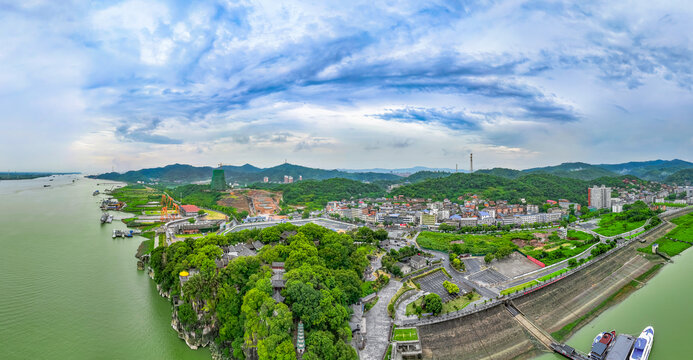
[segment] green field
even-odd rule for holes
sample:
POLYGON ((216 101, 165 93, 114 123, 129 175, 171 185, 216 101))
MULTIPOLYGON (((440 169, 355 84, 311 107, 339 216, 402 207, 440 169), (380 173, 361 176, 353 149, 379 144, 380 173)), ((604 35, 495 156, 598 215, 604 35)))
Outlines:
POLYGON ((531 281, 515 286, 501 291, 500 294, 503 295, 508 295, 513 293, 519 291, 537 284, 538 283, 535 279, 531 281))
POLYGON ((543 282, 558 276, 569 271, 569 270, 564 268, 564 269, 559 270, 550 274, 543 276, 537 279, 538 281, 543 282))
POLYGON ((395 328, 393 334, 392 340, 395 341, 413 341, 418 340, 418 336, 416 328, 395 328))
POLYGON ((541 261, 546 265, 551 265, 575 256, 581 253, 594 244, 593 242, 590 242, 574 240, 566 241, 562 241, 551 244, 549 246, 561 246, 552 250, 538 249, 534 249, 530 247, 526 247, 522 249, 522 252, 541 261))
POLYGON ((623 220, 617 220, 613 218, 618 214, 614 213, 604 214, 599 223, 599 227, 593 231, 605 236, 613 236, 617 235, 639 228, 645 224, 646 220, 638 221, 634 222, 630 222, 623 220))
POLYGON ((546 231, 529 231, 510 232, 495 234, 477 234, 468 235, 441 233, 424 231, 417 237, 417 242, 422 248, 447 252, 451 250, 453 241, 464 241, 458 245, 461 249, 460 253, 468 253, 477 254, 494 253, 499 249, 504 247, 514 249, 518 248, 511 240, 516 239, 529 240, 534 239, 533 233, 543 233, 546 231))
POLYGON ((669 207, 685 207, 689 205, 685 204, 680 204, 674 203, 667 202, 663 203, 654 203, 654 205, 663 205, 669 207))
MULTIPOLYGON (((686 243, 676 242, 669 239, 666 237, 686 241, 693 242, 693 213, 689 214, 672 219, 671 222, 678 226, 670 231, 663 237, 654 242, 659 244, 659 251, 668 255, 669 256, 675 256, 692 246, 686 243)), ((645 253, 651 253, 651 246, 646 246, 637 250, 645 253)))
POLYGON ((594 237, 592 235, 581 231, 573 230, 568 230, 567 234, 567 238, 571 240, 582 240, 582 241, 586 240, 590 240, 594 237))

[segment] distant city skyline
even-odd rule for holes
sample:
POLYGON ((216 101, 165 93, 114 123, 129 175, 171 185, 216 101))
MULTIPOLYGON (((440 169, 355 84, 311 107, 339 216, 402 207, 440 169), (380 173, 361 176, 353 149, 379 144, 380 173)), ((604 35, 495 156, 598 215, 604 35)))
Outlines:
POLYGON ((692 6, 678 2, 554 2, 532 1, 468 2, 462 5, 443 2, 325 2, 314 4, 263 1, 233 2, 133 1, 71 3, 47 1, 0 2, 0 110, 0 171, 125 171, 177 163, 212 166, 219 163, 268 167, 285 162, 326 169, 404 168, 418 166, 467 169, 473 151, 475 169, 499 167, 522 169, 572 162, 596 164, 663 159, 693 159, 693 79, 692 6))

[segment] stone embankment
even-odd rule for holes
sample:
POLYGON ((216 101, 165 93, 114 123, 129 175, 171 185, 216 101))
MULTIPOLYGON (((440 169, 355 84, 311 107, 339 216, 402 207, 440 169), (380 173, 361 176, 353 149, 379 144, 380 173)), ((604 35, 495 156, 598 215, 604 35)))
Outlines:
POLYGON ((422 354, 425 359, 491 359, 513 359, 532 356, 539 353, 540 349, 535 343, 533 339, 526 335, 525 330, 513 319, 503 305, 498 305, 460 318, 418 327, 422 346, 422 354))

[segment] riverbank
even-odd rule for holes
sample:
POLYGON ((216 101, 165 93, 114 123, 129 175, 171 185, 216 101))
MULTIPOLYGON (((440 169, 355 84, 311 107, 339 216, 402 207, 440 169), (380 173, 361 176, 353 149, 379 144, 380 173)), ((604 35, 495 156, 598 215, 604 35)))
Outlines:
POLYGON ((551 334, 556 340, 561 342, 565 339, 569 338, 577 331, 609 308, 618 304, 624 300, 632 293, 640 288, 660 270, 663 265, 662 262, 654 265, 648 270, 624 286, 620 289, 587 313, 576 320, 566 325, 559 330, 551 334))

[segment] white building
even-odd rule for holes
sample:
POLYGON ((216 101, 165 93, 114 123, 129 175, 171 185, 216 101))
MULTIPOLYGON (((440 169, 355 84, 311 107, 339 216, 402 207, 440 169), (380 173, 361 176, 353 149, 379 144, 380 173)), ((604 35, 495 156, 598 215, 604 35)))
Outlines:
POLYGON ((603 186, 602 184, 601 188, 596 186, 588 189, 588 206, 594 208, 598 209, 609 208, 611 205, 611 188, 603 186))
POLYGON ((619 213, 623 211, 623 205, 619 203, 620 204, 613 204, 611 207, 611 211, 614 213, 619 213))

